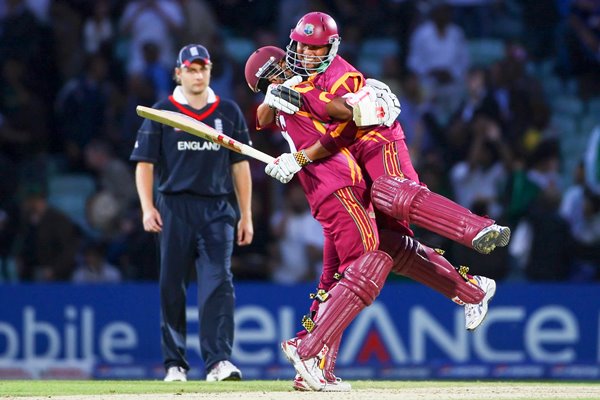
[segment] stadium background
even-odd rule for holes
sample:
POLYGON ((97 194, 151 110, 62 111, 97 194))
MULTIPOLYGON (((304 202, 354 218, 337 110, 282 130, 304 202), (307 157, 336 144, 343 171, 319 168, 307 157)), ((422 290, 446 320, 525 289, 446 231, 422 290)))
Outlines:
MULTIPOLYGON (((449 258, 501 283, 486 330, 469 336, 456 328, 457 309, 423 288, 403 280, 391 279, 376 309, 384 322, 365 323, 363 334, 343 346, 345 377, 406 378, 472 377, 598 379, 600 313, 596 305, 600 212, 595 171, 585 171, 584 156, 594 148, 600 117, 599 65, 593 49, 582 48, 569 22, 583 12, 570 1, 451 1, 454 21, 463 32, 470 61, 453 106, 436 103, 436 93, 408 67, 412 35, 436 1, 371 0, 363 2, 327 1, 161 1, 180 15, 175 27, 139 23, 126 9, 145 2, 8 0, 0 3, 0 305, 0 377, 159 377, 161 373, 158 340, 157 273, 152 237, 141 231, 140 216, 128 157, 140 120, 135 114, 135 105, 149 105, 172 90, 171 73, 175 58, 169 51, 189 42, 203 43, 210 50, 214 64, 212 87, 223 97, 234 98, 244 110, 255 146, 273 156, 285 151, 285 144, 276 132, 254 133, 254 109, 261 100, 249 91, 243 79, 243 64, 252 50, 266 44, 287 45, 289 30, 303 13, 317 9, 329 13, 337 20, 342 38, 340 53, 368 75, 388 82, 403 101, 401 117, 416 168, 430 188, 467 203, 474 211, 491 215, 522 234, 512 240, 517 245, 484 257, 418 230, 421 240, 446 249, 449 258), (498 126, 501 141, 487 144, 508 149, 509 157, 495 149, 495 190, 485 198, 455 187, 452 170, 468 160, 477 137, 486 135, 498 126), (500 111, 486 114, 486 124, 467 116, 467 75, 481 70, 500 111), (50 203, 75 228, 72 234, 57 229, 55 236, 70 242, 36 243, 35 199, 50 203), (76 271, 94 264, 118 274, 100 274, 93 284, 78 282, 76 271), (526 178, 538 174, 557 184, 544 187, 526 178), (516 183, 525 181, 529 190, 518 192, 516 183), (566 201, 580 193, 581 202, 566 201)), ((233 355, 251 379, 287 376, 291 373, 277 352, 276 342, 296 330, 318 270, 320 244, 305 204, 294 184, 283 186, 265 176, 259 163, 253 161, 255 242, 251 248, 235 250, 234 265, 238 295, 238 313, 257 319, 241 326, 237 337, 246 340, 233 355), (271 337, 265 345, 261 323, 267 324, 271 337), (254 362, 243 360, 244 353, 257 358, 254 362)), ((589 30, 596 33, 600 5, 593 1, 589 30)))

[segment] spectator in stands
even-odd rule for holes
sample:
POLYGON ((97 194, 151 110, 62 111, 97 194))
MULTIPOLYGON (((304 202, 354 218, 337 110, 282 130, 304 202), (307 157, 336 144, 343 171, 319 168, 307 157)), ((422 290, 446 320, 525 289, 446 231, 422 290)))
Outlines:
POLYGON ((232 266, 232 272, 236 280, 268 280, 272 269, 273 254, 275 251, 274 238, 271 232, 269 222, 269 216, 267 212, 265 199, 260 191, 253 190, 252 199, 252 214, 254 222, 254 234, 252 244, 245 246, 240 246, 235 244, 231 262, 232 266))
POLYGON ((292 182, 285 189, 285 208, 274 214, 271 222, 273 237, 278 238, 278 261, 270 277, 275 283, 290 284, 302 282, 315 282, 321 270, 321 264, 324 238, 321 226, 312 216, 302 188, 292 182))
POLYGON ((207 0, 179 0, 184 17, 184 25, 181 36, 181 42, 186 43, 209 43, 217 33, 220 27, 213 10, 207 0))
POLYGON ((33 184, 25 188, 22 204, 23 221, 17 234, 16 243, 16 257, 18 276, 21 281, 36 281, 40 282, 57 281, 69 281, 76 264, 75 255, 79 245, 80 237, 77 227, 67 216, 53 207, 48 203, 46 191, 41 185, 33 184))
MULTIPOLYGON (((598 165, 581 162, 575 171, 574 184, 565 191, 560 208, 560 214, 569 224, 571 233, 575 242, 575 257, 571 279, 581 281, 588 281, 598 279, 600 270, 600 194, 596 185, 585 179, 586 173, 586 168, 593 168, 598 165)), ((592 149, 597 155, 600 150, 592 149)), ((590 141, 590 146, 594 145, 593 141, 590 141)), ((595 177, 596 182, 599 177, 595 177)))
POLYGON ((93 5, 92 15, 85 19, 83 26, 83 48, 87 54, 94 54, 100 52, 107 44, 111 44, 115 39, 115 34, 110 14, 111 8, 110 0, 96 0, 93 5))
POLYGON ((66 82, 61 89, 56 99, 55 110, 57 124, 63 144, 63 150, 66 154, 69 169, 76 171, 85 169, 85 161, 84 148, 94 138, 106 137, 108 128, 113 123, 112 118, 114 114, 114 99, 118 95, 117 90, 110 80, 108 74, 108 61, 101 53, 87 55, 84 68, 81 75, 66 82))
POLYGON ((89 142, 85 148, 85 156, 86 164, 90 169, 96 173, 100 190, 104 190, 112 194, 118 202, 119 208, 123 213, 130 208, 137 198, 134 176, 129 165, 121 159, 117 158, 112 147, 109 142, 101 138, 97 138, 89 142))
POLYGON ((462 96, 463 88, 463 81, 470 63, 466 39, 462 29, 452 22, 452 8, 442 0, 435 0, 429 14, 429 18, 417 27, 410 37, 410 45, 407 62, 407 66, 419 76, 435 108, 435 113, 440 120, 445 120, 454 112, 462 96))
POLYGON ((3 59, 1 64, 0 109, 0 143, 4 152, 17 162, 25 162, 29 160, 35 155, 47 150, 49 142, 49 116, 43 100, 26 70, 29 66, 17 58, 3 59))
POLYGON ((106 247, 103 243, 97 242, 90 242, 84 246, 81 259, 72 277, 72 281, 76 283, 119 283, 122 279, 121 272, 117 267, 109 263, 106 259, 106 247))
POLYGON ((160 61, 165 65, 173 65, 176 56, 175 47, 179 42, 181 31, 184 25, 184 16, 179 2, 175 0, 130 0, 126 5, 119 23, 120 32, 127 38, 129 45, 126 62, 128 73, 140 72, 144 67, 143 47, 145 43, 151 42, 157 44, 160 56, 160 61))
POLYGON ((469 69, 466 79, 466 94, 457 110, 450 120, 446 134, 445 143, 446 152, 445 154, 447 161, 451 164, 467 159, 469 156, 469 148, 474 138, 474 124, 477 117, 483 117, 487 120, 486 125, 494 121, 498 123, 502 122, 499 105, 493 93, 490 89, 488 72, 485 68, 476 66, 469 69))
POLYGON ((600 0, 572 0, 567 19, 567 27, 564 38, 567 54, 561 60, 565 68, 567 73, 574 75, 579 79, 579 89, 583 97, 588 97, 600 94, 600 0))
POLYGON ((509 169, 512 164, 512 153, 502 138, 500 127, 496 122, 480 114, 474 121, 468 158, 455 164, 450 171, 452 186, 455 200, 463 206, 472 210, 477 206, 481 215, 488 215, 497 221, 503 214, 503 207, 501 201, 508 178, 509 169))
MULTIPOLYGON (((402 109, 398 119, 403 128, 413 164, 418 169, 427 153, 435 151, 439 144, 436 140, 432 132, 436 128, 430 124, 435 120, 430 113, 431 105, 425 96, 423 88, 418 77, 414 72, 406 71, 401 77, 400 90, 397 92, 402 109)), ((383 81, 388 82, 386 76, 383 81)))
POLYGON ((516 228, 514 237, 509 246, 509 250, 516 268, 522 271, 528 280, 566 280, 570 274, 570 267, 573 257, 573 243, 568 223, 559 214, 559 207, 561 199, 559 167, 560 153, 558 142, 552 139, 546 139, 540 143, 532 153, 526 157, 526 170, 516 165, 509 182, 509 201, 506 215, 516 228))

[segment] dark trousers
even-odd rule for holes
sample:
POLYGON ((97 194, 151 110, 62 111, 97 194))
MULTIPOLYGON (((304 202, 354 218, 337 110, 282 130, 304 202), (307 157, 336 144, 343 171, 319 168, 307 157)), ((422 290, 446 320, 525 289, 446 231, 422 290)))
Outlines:
POLYGON ((159 195, 156 202, 163 221, 162 231, 159 235, 160 273, 159 279, 161 310, 161 342, 165 368, 173 366, 190 367, 185 357, 187 328, 186 319, 186 294, 191 270, 195 265, 198 288, 199 336, 201 353, 207 372, 217 361, 228 360, 231 354, 234 334, 234 305, 235 297, 230 266, 233 247, 235 212, 225 198, 201 198, 190 195, 159 195))

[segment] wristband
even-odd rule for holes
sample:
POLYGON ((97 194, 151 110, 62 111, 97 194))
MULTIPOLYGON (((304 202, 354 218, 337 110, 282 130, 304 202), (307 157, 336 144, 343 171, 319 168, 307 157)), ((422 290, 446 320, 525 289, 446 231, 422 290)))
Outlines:
POLYGON ((300 167, 303 167, 312 162, 312 160, 310 160, 306 154, 305 150, 301 150, 301 151, 293 153, 294 158, 300 167))

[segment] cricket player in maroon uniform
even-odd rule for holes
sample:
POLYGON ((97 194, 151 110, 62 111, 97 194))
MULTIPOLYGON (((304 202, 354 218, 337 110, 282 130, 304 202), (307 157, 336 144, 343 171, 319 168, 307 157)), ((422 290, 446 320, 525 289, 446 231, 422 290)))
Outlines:
MULTIPOLYGON (((319 175, 312 173, 307 176, 302 173, 308 168, 315 172, 331 175, 331 164, 321 170, 327 158, 315 163, 310 163, 304 152, 297 150, 324 136, 327 131, 325 126, 312 118, 306 111, 310 110, 314 114, 324 113, 326 108, 345 106, 347 100, 334 97, 317 89, 311 82, 304 82, 294 86, 292 91, 288 86, 293 85, 291 80, 282 85, 266 88, 265 76, 272 82, 282 82, 282 71, 276 67, 283 54, 283 50, 270 46, 257 50, 249 59, 246 65, 246 77, 252 89, 266 92, 265 102, 258 109, 258 127, 264 127, 277 119, 285 137, 292 141, 291 148, 296 162, 301 163, 305 166, 299 176, 311 204, 310 195, 313 188, 323 190, 323 186, 319 187, 310 184, 311 179, 319 180, 319 175), (287 95, 298 95, 302 92, 303 110, 284 100, 287 95), (295 124, 289 114, 294 113, 300 122, 304 120, 304 124, 295 124), (270 90, 284 94, 274 96, 270 90), (276 112, 276 108, 285 112, 276 112), (262 79, 263 87, 259 87, 262 79)), ((332 291, 319 300, 327 300, 328 296, 333 300, 325 303, 325 310, 338 314, 336 318, 329 317, 329 321, 340 321, 339 315, 343 315, 347 322, 330 324, 326 331, 327 338, 313 343, 313 349, 321 350, 328 347, 328 356, 324 359, 331 369, 323 385, 317 378, 309 382, 317 374, 306 371, 315 368, 316 361, 296 360, 295 365, 308 385, 315 390, 343 390, 332 372, 341 334, 347 325, 361 309, 370 304, 378 294, 386 276, 374 276, 370 266, 356 262, 362 267, 348 268, 363 278, 358 284, 350 285, 343 279, 336 285, 331 273, 337 271, 325 255, 324 271, 318 288, 332 291), (348 307, 344 304, 348 297, 354 297, 355 302, 348 307), (363 285, 365 280, 378 283, 375 285, 363 285)), ((407 231, 400 230, 401 234, 396 233, 392 238, 403 244, 410 238, 414 253, 432 251, 428 261, 406 257, 409 253, 398 255, 397 251, 391 253, 397 256, 397 272, 411 277, 439 291, 460 304, 481 302, 485 294, 481 289, 459 275, 451 264, 432 249, 422 247, 405 233, 413 234, 408 228, 403 226, 407 231)), ((316 218, 326 216, 331 217, 320 221, 323 225, 328 224, 340 233, 348 221, 339 218, 340 212, 322 213, 317 209, 312 208, 316 218)), ((284 342, 284 348, 294 352, 304 336, 284 342)), ((345 242, 338 239, 337 248, 343 251, 346 246, 354 247, 352 242, 358 238, 350 236, 345 242)), ((347 264, 342 262, 338 271, 345 278, 349 275, 345 272, 347 264)), ((333 174, 332 187, 340 186, 335 181, 339 175, 333 174)), ((368 200, 363 200, 361 206, 367 209, 368 200)), ((296 378, 294 387, 299 388, 300 380, 296 378)), ((342 154, 348 157, 347 149, 341 149, 342 154)), ((318 325, 321 320, 318 314, 315 319, 318 325)), ((316 311, 314 303, 311 311, 316 311)), ((343 124, 336 128, 342 130, 343 124)), ((309 336, 308 343, 313 336, 309 336)))
MULTIPOLYGON (((311 307, 311 315, 316 314, 319 302, 335 284, 337 276, 345 276, 350 281, 365 274, 361 272, 353 273, 361 262, 368 262, 372 267, 367 273, 369 279, 384 279, 391 269, 392 261, 389 256, 378 250, 379 240, 367 189, 362 172, 351 154, 343 148, 341 151, 319 162, 307 163, 298 176, 314 217, 323 226, 324 240, 323 271, 318 284, 316 298, 311 307)), ((300 108, 296 113, 279 112, 267 104, 271 97, 267 95, 265 103, 260 105, 257 111, 257 129, 265 128, 275 122, 288 142, 291 152, 303 163, 303 153, 299 150, 313 143, 325 134, 325 127, 300 108)), ((275 55, 278 60, 282 60, 285 53, 281 49, 270 46, 258 50, 249 59, 246 65, 246 78, 253 91, 265 90, 270 82, 255 75, 261 69, 272 80, 276 80, 283 70, 275 67, 276 73, 272 74, 266 72, 271 55, 275 55)), ((322 391, 349 391, 351 386, 334 376, 335 357, 328 357, 320 383, 322 391)), ((306 91, 308 95, 317 92, 310 83, 302 83, 296 86, 297 90, 306 91)), ((301 390, 311 390, 299 375, 294 382, 294 388, 301 390)), ((341 336, 341 332, 330 345, 330 354, 337 353, 341 336)), ((309 316, 303 321, 308 331, 314 322, 313 317, 309 316)), ((384 281, 375 288, 372 297, 376 297, 384 281)), ((299 334, 305 335, 307 330, 299 334)))
MULTIPOLYGON (((374 121, 388 126, 364 127, 375 124, 360 104, 366 93, 359 94, 364 85, 363 75, 336 54, 339 38, 334 20, 324 13, 309 13, 301 19, 290 35, 292 41, 288 47, 288 64, 295 72, 306 76, 314 88, 330 92, 333 96, 322 93, 317 97, 324 103, 334 103, 331 97, 345 96, 354 120, 333 121, 331 109, 315 106, 309 101, 303 103, 306 109, 326 123, 325 134, 311 146, 304 149, 302 163, 291 153, 283 154, 265 169, 267 173, 283 182, 287 181, 308 162, 335 154, 346 145, 366 172, 368 183, 374 182, 372 190, 374 203, 385 215, 380 214, 378 220, 383 249, 394 258, 394 272, 410 277, 433 288, 465 307, 465 322, 467 330, 473 330, 480 324, 487 313, 488 304, 495 292, 495 281, 484 277, 467 275, 465 271, 458 271, 437 251, 422 245, 413 239, 408 225, 409 221, 485 253, 508 243, 510 232, 507 228, 495 225, 493 220, 477 216, 453 202, 428 190, 419 180, 410 160, 401 128, 397 122, 383 119, 374 121)), ((299 373, 313 389, 320 390, 322 386, 313 384, 320 373, 310 358, 322 356, 335 335, 330 332, 341 332, 344 328, 333 321, 340 315, 348 315, 348 309, 361 309, 371 303, 354 304, 333 293, 340 285, 333 288, 328 302, 321 305, 315 329, 301 341, 294 339, 284 342, 282 348, 299 373)), ((362 288, 354 287, 349 290, 363 299, 359 293, 362 288)), ((290 94, 274 91, 275 97, 284 98, 290 94)), ((270 106, 278 109, 278 101, 271 100, 270 106)), ((305 101, 308 92, 300 91, 305 101)))

